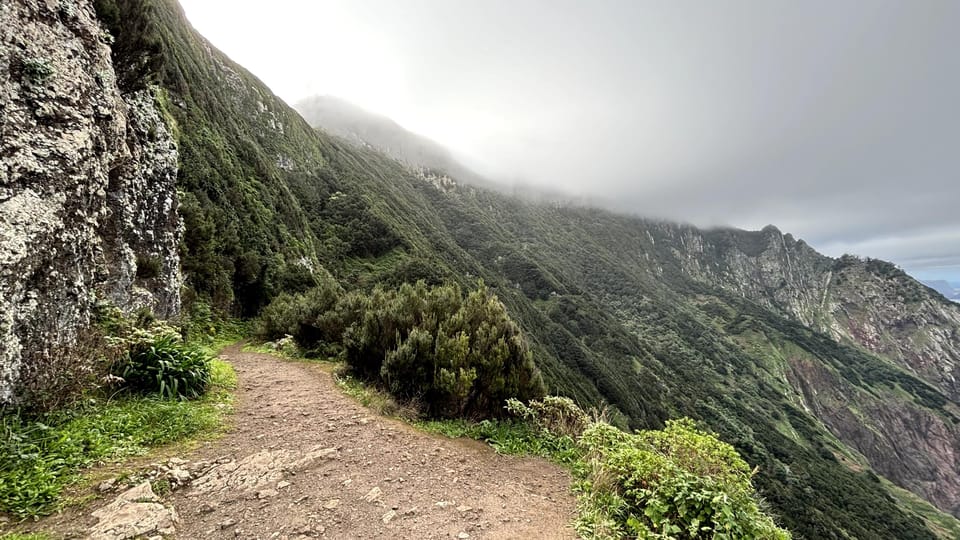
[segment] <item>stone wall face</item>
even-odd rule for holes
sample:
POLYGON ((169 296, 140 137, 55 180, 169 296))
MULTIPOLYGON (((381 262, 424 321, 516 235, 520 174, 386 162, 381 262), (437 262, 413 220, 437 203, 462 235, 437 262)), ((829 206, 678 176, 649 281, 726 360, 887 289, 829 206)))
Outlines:
POLYGON ((181 281, 177 248, 182 234, 175 189, 178 158, 176 146, 151 89, 122 95, 111 58, 110 36, 100 27, 90 0, 21 0, 0 3, 0 404, 15 401, 22 376, 32 365, 70 347, 89 327, 95 303, 106 300, 128 312, 147 307, 164 318, 178 315, 181 281))

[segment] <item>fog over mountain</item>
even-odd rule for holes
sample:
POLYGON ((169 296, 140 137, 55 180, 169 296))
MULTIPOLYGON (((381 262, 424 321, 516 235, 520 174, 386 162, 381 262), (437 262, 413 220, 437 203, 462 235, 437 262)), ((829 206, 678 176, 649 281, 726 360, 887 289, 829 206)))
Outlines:
POLYGON ((832 255, 848 252, 892 260, 920 278, 960 280, 960 219, 955 208, 960 197, 960 110, 954 100, 960 93, 960 39, 954 30, 960 21, 960 4, 953 2, 628 2, 571 2, 321 1, 307 3, 277 0, 267 8, 255 1, 184 0, 187 16, 212 42, 255 73, 290 103, 317 94, 336 95, 445 145, 464 164, 491 178, 560 190, 617 210, 707 225, 730 225, 755 229, 771 222, 832 255))

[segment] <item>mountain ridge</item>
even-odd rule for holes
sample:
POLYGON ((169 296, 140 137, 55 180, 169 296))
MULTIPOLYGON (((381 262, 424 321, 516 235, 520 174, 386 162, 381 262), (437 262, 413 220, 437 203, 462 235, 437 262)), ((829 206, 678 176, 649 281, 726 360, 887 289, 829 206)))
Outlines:
MULTIPOLYGON (((854 381, 932 419, 952 415, 953 403, 897 366, 824 338, 798 323, 790 323, 754 307, 768 298, 738 300, 682 272, 696 237, 693 227, 623 217, 600 211, 530 203, 455 182, 443 190, 382 154, 302 130, 306 123, 275 98, 265 101, 270 117, 258 112, 252 129, 231 125, 231 119, 263 108, 257 103, 270 94, 241 68, 192 42, 203 39, 181 32, 183 15, 158 19, 168 54, 164 70, 175 79, 188 64, 171 60, 170 52, 194 49, 224 70, 226 77, 195 71, 190 87, 205 87, 194 106, 173 108, 178 125, 196 124, 195 132, 254 132, 263 148, 301 147, 301 153, 271 151, 279 156, 259 165, 273 184, 250 184, 271 201, 270 190, 289 185, 290 205, 282 220, 307 233, 292 244, 306 250, 301 255, 269 240, 272 233, 251 223, 242 229, 263 236, 259 246, 239 236, 239 248, 216 240, 230 237, 234 213, 211 191, 205 167, 184 166, 181 183, 194 193, 215 229, 210 259, 191 249, 183 259, 189 282, 195 286, 205 283, 193 268, 227 270, 238 303, 252 305, 241 284, 254 291, 291 289, 271 282, 272 268, 287 269, 295 291, 297 287, 294 259, 309 258, 348 287, 368 288, 374 283, 399 283, 422 279, 468 283, 480 276, 495 290, 530 337, 539 364, 554 390, 576 397, 582 404, 606 400, 634 426, 659 427, 666 418, 685 414, 704 420, 765 471, 759 481, 763 493, 791 512, 785 517, 794 531, 845 530, 857 536, 871 537, 862 527, 877 527, 875 534, 909 537, 910 519, 894 510, 863 477, 819 457, 811 448, 835 446, 824 423, 788 413, 790 429, 777 426, 783 421, 751 412, 756 399, 770 410, 799 407, 801 390, 792 386, 780 359, 775 379, 759 367, 771 361, 764 355, 743 355, 743 335, 768 343, 771 339, 800 340, 805 357, 840 381, 854 381), (782 469, 777 455, 789 456, 790 470, 806 472, 821 492, 840 479, 855 495, 832 494, 830 500, 810 496, 774 472, 782 469), (731 402, 724 388, 739 388, 740 402, 731 402), (705 291, 711 297, 702 305, 689 299, 705 291), (236 95, 220 105, 207 96, 236 95), (909 399, 887 390, 905 385, 909 399), (808 433, 799 444, 788 439, 796 432, 808 433), (732 387, 732 371, 748 377, 732 387), (716 374, 704 379, 703 364, 716 374), (275 114, 287 119, 278 130, 275 114), (843 511, 861 518, 841 518, 843 511), (744 318, 737 310, 756 313, 744 318)), ((205 155, 210 142, 180 138, 183 155, 205 155)), ((884 435, 885 449, 914 439, 899 427, 884 435)), ((225 146, 221 156, 244 163, 245 141, 238 136, 233 150, 225 146)), ((949 464, 927 465, 947 479, 954 473, 949 464)), ((906 485, 934 498, 937 485, 906 485)), ((951 508, 949 486, 939 497, 941 508, 951 508)), ((187 213, 187 244, 201 229, 190 225, 187 213)), ((183 85, 163 83, 175 97, 183 85)), ((242 176, 232 191, 247 192, 242 176)), ((170 15, 171 3, 159 3, 170 15)))
POLYGON ((195 33, 173 0, 100 0, 98 16, 116 39, 113 55, 119 81, 146 77, 157 84, 158 100, 178 149, 177 198, 185 228, 179 261, 187 286, 183 298, 187 310, 200 299, 238 315, 253 316, 282 292, 303 293, 328 274, 348 290, 418 281, 458 283, 466 289, 483 278, 523 329, 550 388, 588 406, 607 402, 613 417, 627 428, 660 427, 667 419, 690 415, 731 443, 758 472, 754 481, 785 524, 798 535, 819 538, 934 538, 933 525, 884 485, 877 473, 954 514, 960 513, 957 462, 960 440, 955 383, 958 309, 885 262, 854 259, 831 259, 772 227, 760 231, 710 230, 579 207, 519 200, 438 174, 422 174, 380 152, 314 130, 258 80, 195 33))
POLYGON ((456 177, 461 181, 477 186, 501 190, 505 187, 483 177, 460 163, 446 147, 427 137, 410 131, 388 117, 370 112, 341 98, 330 96, 314 96, 297 101, 293 107, 312 127, 321 127, 332 134, 342 137, 356 144, 365 145, 412 166, 426 169, 430 172, 456 177))

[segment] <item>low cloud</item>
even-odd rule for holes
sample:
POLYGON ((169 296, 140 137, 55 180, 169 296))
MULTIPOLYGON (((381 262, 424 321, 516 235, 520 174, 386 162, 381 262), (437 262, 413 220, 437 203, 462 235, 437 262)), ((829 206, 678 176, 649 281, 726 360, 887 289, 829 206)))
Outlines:
POLYGON ((261 78, 290 103, 312 94, 338 95, 447 145, 468 165, 492 177, 536 185, 601 202, 617 210, 707 225, 724 224, 755 228, 771 222, 833 255, 845 251, 893 260, 917 275, 960 275, 957 205, 960 198, 960 43, 960 2, 787 2, 604 1, 474 2, 368 0, 363 2, 274 0, 269 10, 253 0, 183 0, 188 15, 202 33, 261 78))

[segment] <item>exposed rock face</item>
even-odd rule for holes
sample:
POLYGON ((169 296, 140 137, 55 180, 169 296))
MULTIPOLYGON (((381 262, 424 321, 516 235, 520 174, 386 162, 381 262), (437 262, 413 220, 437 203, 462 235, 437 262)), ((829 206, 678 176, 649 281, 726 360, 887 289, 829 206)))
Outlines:
POLYGON ((785 314, 839 341, 852 343, 887 358, 936 387, 956 403, 960 403, 960 305, 945 300, 889 263, 846 257, 837 260, 821 255, 805 243, 770 226, 758 232, 720 230, 703 232, 693 228, 670 228, 675 254, 683 271, 695 279, 725 288, 760 304, 785 314))
POLYGON ((92 513, 92 517, 97 518, 98 523, 89 531, 88 540, 127 540, 153 534, 167 536, 175 533, 175 525, 180 520, 175 508, 164 506, 154 492, 149 482, 145 482, 127 490, 106 506, 92 513))
POLYGON ((937 414, 930 410, 891 396, 879 396, 855 387, 817 362, 793 356, 789 361, 788 380, 802 397, 804 407, 815 415, 839 438, 865 457, 873 469, 895 483, 922 496, 940 508, 955 515, 960 515, 960 430, 954 421, 957 408, 948 406, 947 414, 937 414))
POLYGON ((960 306, 941 297, 907 276, 881 264, 841 259, 830 283, 823 322, 834 337, 852 341, 871 351, 891 359, 915 375, 941 390, 949 399, 960 404, 960 306))
POLYGON ((70 346, 90 323, 92 309, 99 297, 129 312, 145 306, 166 317, 178 314, 180 282, 177 248, 183 230, 176 212, 177 149, 149 89, 122 96, 111 59, 110 36, 102 30, 89 0, 24 0, 0 3, 0 403, 14 401, 22 371, 70 346))
POLYGON ((789 382, 809 410, 838 438, 862 454, 876 471, 954 515, 960 516, 960 431, 956 423, 960 401, 960 306, 942 298, 889 263, 847 256, 834 260, 770 226, 758 232, 724 230, 708 231, 665 225, 662 231, 682 271, 694 279, 723 288, 793 318, 839 342, 851 344, 881 356, 933 386, 952 402, 939 411, 923 407, 890 393, 877 394, 861 390, 819 364, 799 358, 789 358, 789 382))

